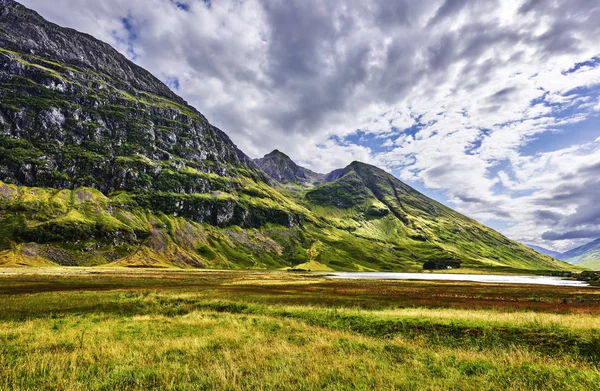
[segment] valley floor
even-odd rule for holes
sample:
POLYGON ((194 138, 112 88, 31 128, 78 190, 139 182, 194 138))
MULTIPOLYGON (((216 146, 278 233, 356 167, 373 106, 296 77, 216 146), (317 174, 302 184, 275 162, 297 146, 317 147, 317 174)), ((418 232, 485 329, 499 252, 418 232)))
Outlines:
POLYGON ((277 390, 363 389, 402 390, 600 390, 600 289, 592 287, 570 287, 484 284, 453 282, 346 280, 329 280, 318 274, 271 272, 34 268, 0 269, 0 390, 29 389, 67 390, 228 389, 277 390))

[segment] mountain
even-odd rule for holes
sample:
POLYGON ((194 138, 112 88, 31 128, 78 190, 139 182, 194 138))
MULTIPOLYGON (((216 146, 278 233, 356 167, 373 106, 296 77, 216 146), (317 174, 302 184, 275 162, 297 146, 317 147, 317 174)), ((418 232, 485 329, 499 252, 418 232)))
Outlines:
POLYGON ((132 63, 108 45, 88 35, 47 22, 36 13, 11 0, 0 0, 0 265, 115 265, 135 267, 296 268, 351 270, 421 271, 424 266, 535 272, 576 268, 535 252, 430 199, 380 169, 357 162, 325 176, 303 169, 277 150, 255 163, 237 148, 225 134, 150 73, 132 63))
POLYGON ((596 240, 561 254, 558 259, 560 259, 575 265, 595 270, 600 270, 600 239, 596 240))
POLYGON ((550 256, 556 259, 561 259, 561 257, 562 253, 555 251, 549 250, 545 248, 539 246, 531 245, 527 245, 527 247, 529 247, 540 253, 550 256))
MULTIPOLYGON (((108 45, 90 36, 49 23, 34 12, 11 0, 0 0, 0 192, 3 196, 0 248, 19 258, 26 243, 33 242, 43 246, 34 250, 35 257, 65 264, 105 263, 144 252, 152 252, 156 259, 172 262, 159 254, 170 252, 169 258, 180 259, 182 264, 199 265, 207 264, 206 259, 198 254, 197 248, 205 240, 199 231, 188 238, 174 232, 175 221, 164 216, 183 217, 195 223, 219 226, 259 227, 269 223, 292 227, 301 224, 306 212, 267 185, 267 176, 218 129, 148 72, 132 63, 108 45)), ((189 227, 186 234, 196 230, 189 227)))
POLYGON ((538 246, 529 245, 527 246, 543 254, 545 254, 554 258, 560 260, 582 267, 595 270, 600 270, 600 238, 584 245, 563 253, 549 250, 538 246))
POLYGON ((255 159, 254 162, 270 177, 278 182, 286 184, 290 183, 295 184, 301 184, 309 186, 323 182, 325 178, 325 175, 316 173, 303 167, 299 166, 285 154, 277 150, 275 150, 259 159, 255 159))
POLYGON ((455 260, 464 267, 515 268, 529 269, 538 267, 549 268, 560 267, 561 263, 549 257, 540 255, 525 246, 510 240, 493 230, 425 196, 386 172, 376 167, 358 162, 354 162, 342 170, 338 170, 335 175, 328 175, 332 180, 305 193, 305 205, 310 205, 322 215, 337 216, 334 220, 338 227, 346 229, 361 237, 391 242, 394 250, 407 262, 425 259, 451 266, 455 260))
POLYGON ((261 175, 247 156, 238 150, 224 133, 214 127, 199 113, 148 72, 130 62, 108 45, 89 36, 51 24, 35 13, 10 0, 0 0, 0 51, 1 103, 0 124, 2 131, 2 176, 5 180, 23 185, 67 188, 75 186, 93 186, 104 192, 126 189, 172 190, 174 184, 190 192, 218 189, 195 178, 187 178, 180 185, 170 172, 187 167, 228 177, 236 176, 240 170, 254 170, 256 175, 261 175))

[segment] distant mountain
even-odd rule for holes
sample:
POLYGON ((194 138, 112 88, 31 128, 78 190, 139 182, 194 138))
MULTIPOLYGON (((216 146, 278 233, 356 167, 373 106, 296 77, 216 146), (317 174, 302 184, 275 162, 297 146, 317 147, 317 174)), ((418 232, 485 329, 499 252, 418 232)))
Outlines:
POLYGON ((325 175, 314 172, 298 165, 290 158, 285 154, 277 150, 275 150, 261 158, 253 160, 269 177, 281 183, 292 183, 308 185, 316 184, 324 181, 325 175))
POLYGON ((591 242, 561 254, 558 259, 560 259, 575 265, 595 270, 600 270, 600 238, 591 242))
POLYGON ((562 254, 562 253, 555 251, 549 250, 545 248, 539 246, 531 245, 526 245, 529 247, 541 253, 552 257, 556 259, 562 259, 560 258, 562 254))
POLYGON ((584 245, 563 253, 545 249, 545 248, 533 245, 529 245, 527 246, 541 253, 552 257, 578 266, 596 270, 600 270, 600 239, 595 240, 584 245))
POLYGON ((150 73, 131 62, 107 44, 85 34, 50 23, 13 0, 0 0, 0 265, 112 265, 136 267, 188 267, 278 269, 292 267, 320 270, 373 271, 421 271, 426 264, 441 268, 458 266, 481 271, 524 271, 533 272, 578 269, 525 247, 429 198, 379 168, 358 162, 324 176, 299 166, 278 150, 254 162, 238 149, 227 136, 150 73))

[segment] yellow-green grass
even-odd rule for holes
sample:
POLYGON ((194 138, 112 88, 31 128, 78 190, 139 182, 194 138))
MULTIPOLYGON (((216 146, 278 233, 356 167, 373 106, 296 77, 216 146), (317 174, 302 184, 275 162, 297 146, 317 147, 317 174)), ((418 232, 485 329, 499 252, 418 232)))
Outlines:
MULTIPOLYGON (((296 265, 293 269, 301 270, 320 271, 331 271, 335 270, 331 268, 314 260, 310 260, 310 261, 300 264, 296 265)), ((289 268, 287 268, 282 269, 285 270, 289 268)))
POLYGON ((600 383, 600 288, 515 286, 414 281, 364 281, 326 280, 323 274, 274 272, 214 271, 77 268, 0 268, 0 390, 26 389, 71 390, 223 389, 234 390, 321 390, 372 389, 393 390, 595 390, 600 383))
POLYGON ((470 349, 440 348, 415 341, 405 341, 400 338, 385 340, 368 338, 345 332, 313 327, 294 320, 262 316, 222 314, 196 311, 182 316, 153 315, 126 317, 98 315, 40 319, 5 324, 0 334, 4 342, 0 351, 0 387, 4 389, 26 388, 45 389, 286 389, 457 389, 470 390, 493 389, 593 389, 600 380, 599 372, 591 365, 568 359, 542 356, 518 349, 478 352, 470 349))

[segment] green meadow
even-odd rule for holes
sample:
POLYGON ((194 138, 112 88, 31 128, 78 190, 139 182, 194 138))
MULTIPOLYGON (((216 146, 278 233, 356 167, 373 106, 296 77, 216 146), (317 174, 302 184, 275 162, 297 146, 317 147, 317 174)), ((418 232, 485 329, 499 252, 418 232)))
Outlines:
POLYGON ((0 390, 146 390, 151 389, 184 390, 341 390, 360 389, 409 390, 600 390, 600 289, 592 287, 566 287, 487 284, 456 282, 331 280, 313 273, 74 268, 0 268, 0 390))

